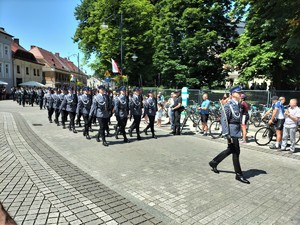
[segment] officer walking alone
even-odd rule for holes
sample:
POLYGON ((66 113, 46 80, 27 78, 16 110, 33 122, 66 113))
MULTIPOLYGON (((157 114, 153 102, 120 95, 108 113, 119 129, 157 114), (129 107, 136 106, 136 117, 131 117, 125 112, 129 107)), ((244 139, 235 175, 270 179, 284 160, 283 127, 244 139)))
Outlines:
POLYGON ((232 97, 231 100, 226 103, 222 112, 221 117, 222 131, 223 135, 227 136, 228 144, 227 149, 222 152, 213 159, 213 160, 208 163, 212 167, 212 171, 216 173, 220 173, 217 168, 218 164, 222 162, 226 157, 232 154, 233 164, 236 175, 235 179, 243 183, 250 184, 250 183, 243 175, 240 164, 239 158, 240 152, 239 139, 241 136, 241 116, 239 103, 241 96, 241 88, 238 86, 231 89, 230 92, 232 97))

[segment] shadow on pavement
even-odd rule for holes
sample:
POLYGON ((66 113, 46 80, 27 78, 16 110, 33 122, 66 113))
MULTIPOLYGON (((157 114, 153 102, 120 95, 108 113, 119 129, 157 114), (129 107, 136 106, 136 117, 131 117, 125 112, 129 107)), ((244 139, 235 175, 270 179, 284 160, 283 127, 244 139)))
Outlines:
MULTIPOLYGON (((267 174, 267 172, 263 170, 257 169, 252 169, 244 171, 243 170, 243 174, 246 179, 257 176, 263 174, 267 174)), ((235 174, 235 172, 234 171, 220 170, 218 171, 221 173, 230 173, 235 174)))

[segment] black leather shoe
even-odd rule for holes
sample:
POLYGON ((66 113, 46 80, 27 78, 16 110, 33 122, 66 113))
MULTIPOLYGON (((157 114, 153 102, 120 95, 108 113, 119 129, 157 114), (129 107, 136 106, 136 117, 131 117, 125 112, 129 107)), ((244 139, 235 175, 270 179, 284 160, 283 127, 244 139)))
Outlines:
POLYGON ((237 174, 236 175, 235 179, 243 183, 250 184, 250 183, 247 179, 242 176, 244 175, 237 174))
POLYGON ((53 121, 51 120, 48 121, 51 123, 53 123, 53 121))
POLYGON ((77 133, 77 131, 74 127, 73 129, 73 133, 77 133))
POLYGON ((104 140, 102 144, 104 145, 102 146, 109 146, 107 142, 104 140))
POLYGON ((153 134, 152 137, 152 138, 157 139, 157 136, 153 134))
POLYGON ((116 130, 115 133, 115 138, 118 139, 118 136, 119 130, 116 130))
POLYGON ((137 140, 142 140, 141 136, 139 136, 138 135, 137 140))
POLYGON ((57 124, 58 121, 55 119, 54 118, 54 122, 57 124))
POLYGON ((143 132, 145 132, 145 135, 148 135, 147 130, 148 129, 144 129, 143 132))
POLYGON ((99 142, 100 142, 100 138, 98 137, 96 137, 96 141, 99 142))
POLYGON ((86 139, 90 140, 91 138, 88 133, 86 136, 86 139))
POLYGON ((86 132, 84 130, 83 135, 84 136, 86 136, 86 132))
POLYGON ((92 132, 93 132, 93 130, 90 126, 89 131, 92 132))
POLYGON ((211 170, 216 173, 220 173, 219 172, 217 168, 217 164, 215 162, 211 161, 210 163, 209 161, 209 165, 210 165, 212 169, 211 170))
POLYGON ((124 139, 124 143, 130 143, 129 139, 125 138, 127 139, 124 139))
POLYGON ((72 129, 73 128, 69 127, 69 131, 72 131, 72 129))
POLYGON ((113 136, 109 133, 107 133, 106 137, 111 137, 113 136))
POLYGON ((66 129, 66 127, 67 126, 63 125, 63 129, 66 129))

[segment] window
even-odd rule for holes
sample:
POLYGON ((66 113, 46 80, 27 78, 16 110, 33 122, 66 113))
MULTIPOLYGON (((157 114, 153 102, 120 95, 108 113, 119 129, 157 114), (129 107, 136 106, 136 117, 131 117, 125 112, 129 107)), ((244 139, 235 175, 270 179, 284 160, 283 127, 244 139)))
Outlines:
POLYGON ((33 69, 34 73, 34 76, 36 76, 36 69, 33 69))
POLYGON ((7 55, 8 55, 8 46, 6 44, 4 47, 4 54, 7 55))
POLYGON ((20 74, 20 67, 21 66, 17 65, 17 73, 20 74))
POLYGON ((7 63, 5 66, 5 73, 8 74, 9 72, 9 65, 7 63))
POLYGON ((2 72, 2 63, 0 63, 0 75, 2 72))
POLYGON ((0 58, 3 58, 3 45, 4 44, 0 43, 0 58))
POLYGON ((37 71, 37 76, 40 76, 40 73, 38 68, 37 71))
POLYGON ((30 68, 26 67, 26 74, 29 75, 29 69, 30 68))

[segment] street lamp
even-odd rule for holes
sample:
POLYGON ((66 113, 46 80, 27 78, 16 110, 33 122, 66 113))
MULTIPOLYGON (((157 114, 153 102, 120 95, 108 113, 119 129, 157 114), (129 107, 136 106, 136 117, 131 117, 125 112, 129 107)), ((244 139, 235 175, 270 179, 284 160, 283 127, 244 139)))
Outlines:
POLYGON ((78 68, 77 67, 78 71, 79 78, 80 76, 80 70, 79 57, 79 51, 77 54, 73 54, 67 57, 69 61, 70 59, 70 57, 77 56, 77 60, 78 68))

